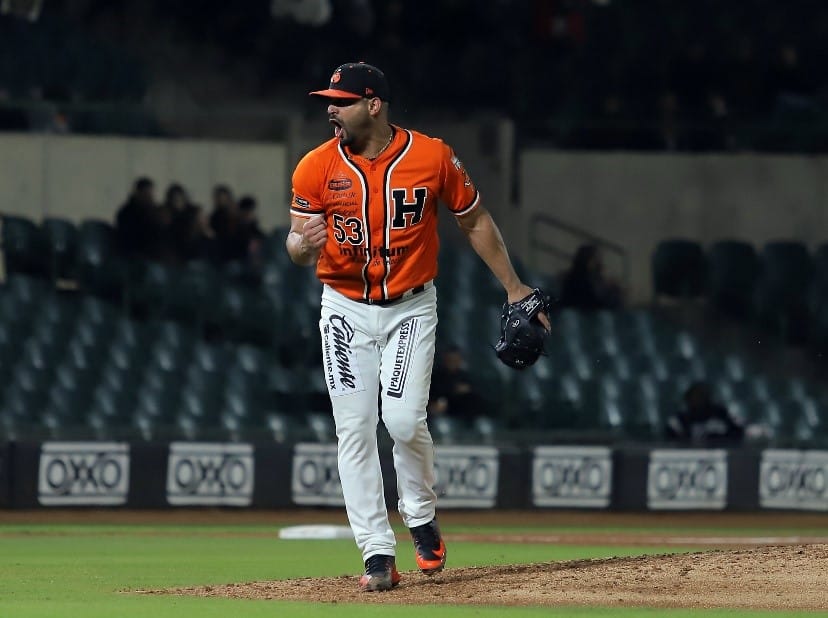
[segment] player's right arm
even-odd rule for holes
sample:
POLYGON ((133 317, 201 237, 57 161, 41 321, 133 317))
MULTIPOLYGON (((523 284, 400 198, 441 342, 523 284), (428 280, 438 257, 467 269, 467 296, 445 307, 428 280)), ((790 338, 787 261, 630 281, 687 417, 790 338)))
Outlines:
POLYGON ((324 216, 319 215, 309 218, 291 215, 291 227, 286 240, 286 248, 293 262, 299 265, 307 266, 316 264, 320 253, 327 240, 327 227, 324 216))
POLYGON ((286 248, 292 261, 299 265, 308 266, 317 264, 321 250, 327 239, 327 227, 320 195, 320 187, 323 181, 320 175, 320 165, 312 160, 317 154, 313 151, 302 158, 294 171, 292 179, 293 197, 290 208, 291 226, 286 239, 286 248))

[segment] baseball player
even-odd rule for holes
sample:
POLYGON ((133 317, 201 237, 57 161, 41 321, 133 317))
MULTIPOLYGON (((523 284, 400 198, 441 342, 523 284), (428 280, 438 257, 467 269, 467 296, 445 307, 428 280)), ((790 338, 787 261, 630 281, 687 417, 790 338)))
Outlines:
POLYGON ((377 426, 380 416, 394 442, 393 451, 401 518, 412 534, 418 568, 429 575, 443 570, 447 550, 437 525, 433 444, 425 419, 435 345, 437 320, 435 280, 439 245, 437 230, 438 202, 444 203, 479 254, 503 286, 511 303, 533 291, 517 277, 497 226, 481 204, 477 189, 452 149, 442 141, 389 123, 390 88, 383 72, 367 63, 346 63, 335 69, 327 89, 309 93, 324 100, 333 137, 305 155, 294 169, 291 226, 285 245, 294 263, 314 267, 323 285, 320 326, 324 368, 338 438, 338 467, 348 519, 366 568, 359 585, 365 591, 389 590, 401 581, 395 565, 395 538, 386 510, 377 444, 377 426))

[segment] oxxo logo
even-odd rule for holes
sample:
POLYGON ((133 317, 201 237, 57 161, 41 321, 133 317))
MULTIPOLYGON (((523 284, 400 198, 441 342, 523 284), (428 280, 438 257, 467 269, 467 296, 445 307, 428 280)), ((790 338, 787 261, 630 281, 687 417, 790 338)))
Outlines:
POLYGON ((579 507, 606 508, 610 505, 612 470, 611 449, 603 447, 588 447, 538 447, 534 449, 532 480, 532 491, 533 505, 541 507, 579 507))
POLYGON ((320 505, 341 506, 345 504, 338 472, 336 444, 320 444, 298 443, 294 449, 291 487, 293 500, 296 504, 307 505, 320 505))
POLYGON ((727 455, 725 450, 655 450, 650 453, 647 487, 648 508, 653 509, 683 509, 687 508, 716 510, 725 508, 727 496, 727 455))
POLYGON ((497 449, 491 447, 463 446, 437 446, 435 450, 435 465, 436 483, 434 489, 440 498, 439 503, 441 507, 456 508, 490 508, 495 505, 498 486, 499 462, 497 449))
POLYGON ((170 445, 167 475, 167 502, 175 506, 203 505, 216 506, 247 506, 251 505, 254 483, 253 445, 232 443, 205 443, 175 442, 170 445))
POLYGON ((762 452, 760 467, 760 505, 765 508, 775 508, 809 510, 828 510, 828 451, 775 450, 769 449, 762 452))
POLYGON ((41 448, 38 477, 38 499, 40 504, 49 506, 70 505, 121 505, 126 502, 129 488, 129 448, 127 444, 102 442, 45 442, 41 448))

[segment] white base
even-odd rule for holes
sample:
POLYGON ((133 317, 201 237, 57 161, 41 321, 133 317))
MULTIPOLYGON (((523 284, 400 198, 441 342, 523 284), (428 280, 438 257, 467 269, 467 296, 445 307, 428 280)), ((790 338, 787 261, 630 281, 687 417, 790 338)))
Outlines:
POLYGON ((291 540, 300 539, 353 539, 353 534, 349 526, 319 524, 321 525, 307 525, 291 526, 280 529, 278 538, 291 540))

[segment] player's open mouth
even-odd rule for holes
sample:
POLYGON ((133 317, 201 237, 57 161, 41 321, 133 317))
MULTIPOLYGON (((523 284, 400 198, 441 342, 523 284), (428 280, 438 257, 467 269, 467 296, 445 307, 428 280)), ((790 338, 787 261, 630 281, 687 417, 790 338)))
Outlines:
POLYGON ((343 129, 342 125, 337 121, 333 119, 332 118, 329 122, 333 125, 334 129, 334 133, 335 137, 340 138, 341 138, 342 133, 343 129))

